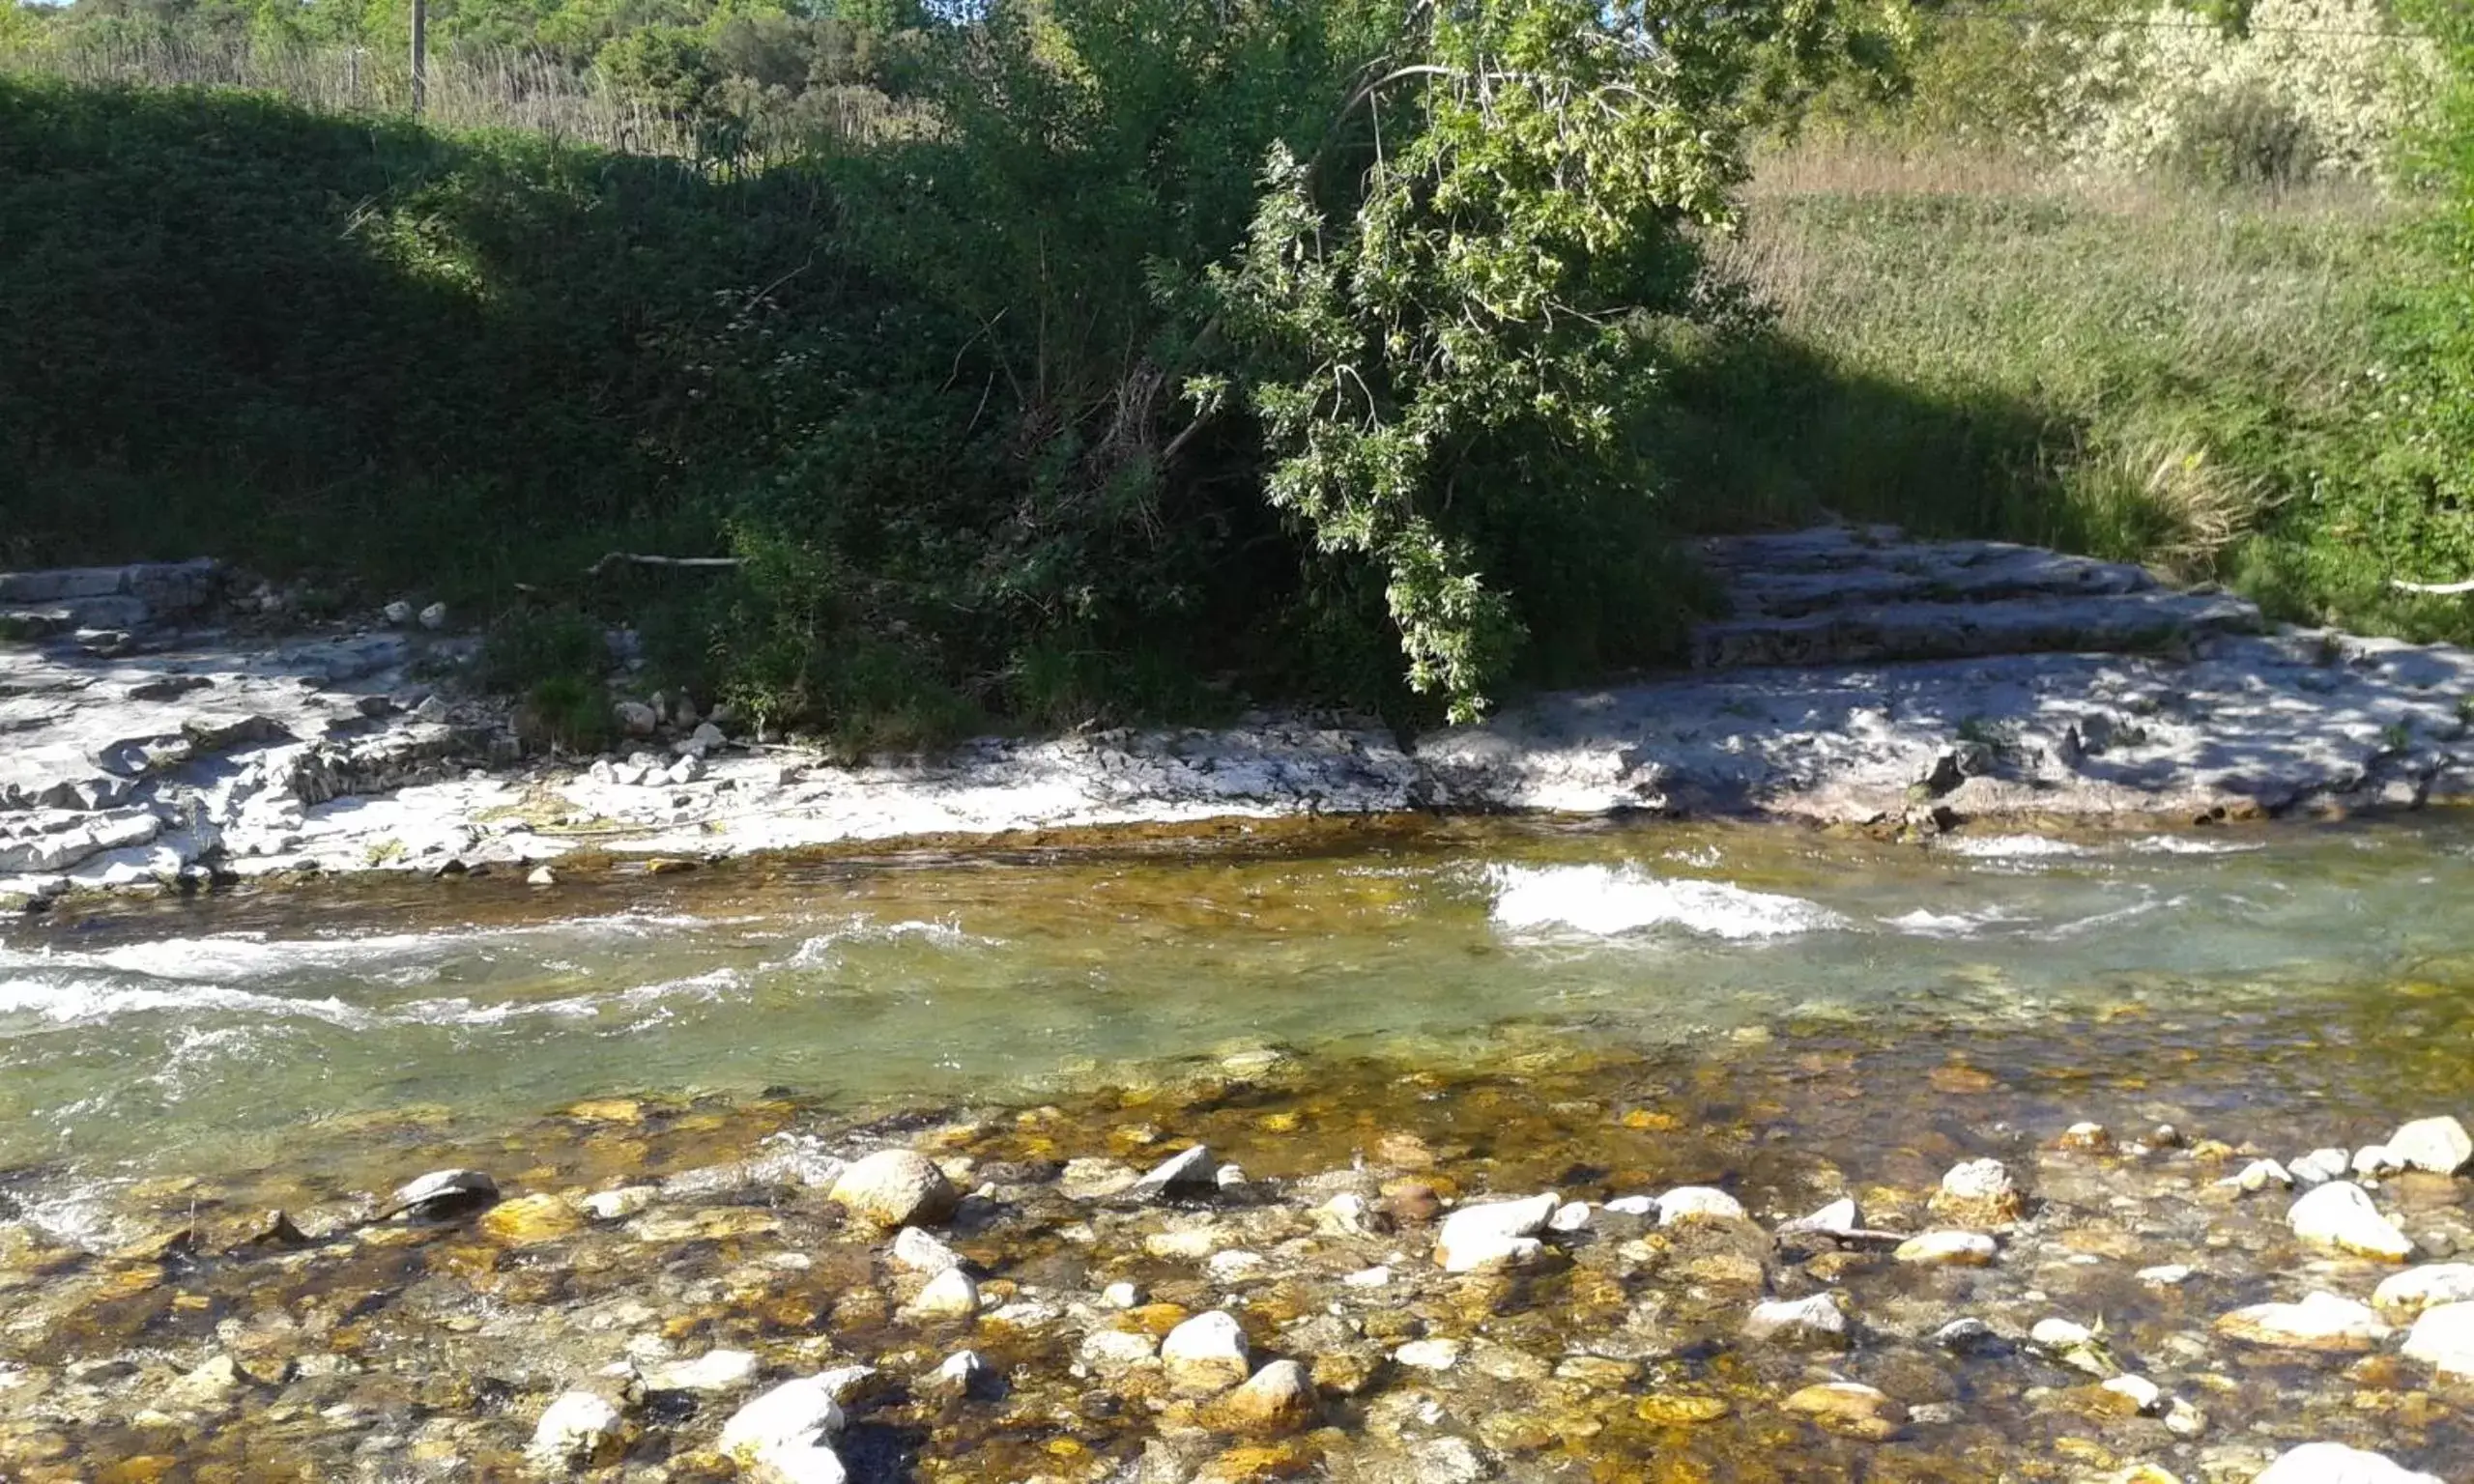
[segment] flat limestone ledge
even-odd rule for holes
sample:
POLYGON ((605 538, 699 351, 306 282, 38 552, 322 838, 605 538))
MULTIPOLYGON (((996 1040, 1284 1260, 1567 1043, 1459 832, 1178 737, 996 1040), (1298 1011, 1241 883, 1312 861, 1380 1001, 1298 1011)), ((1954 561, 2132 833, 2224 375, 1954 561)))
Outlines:
POLYGON ((1422 811, 1731 815, 1896 828, 1987 820, 2262 816, 2301 810, 2404 809, 2474 797, 2473 651, 2302 633, 2205 639, 2189 658, 2045 655, 1694 675, 1539 697, 1483 725, 1431 733, 1407 751, 1386 730, 1269 717, 1224 730, 1120 730, 1030 741, 980 740, 933 762, 840 768, 785 748, 735 749, 713 756, 693 783, 618 784, 561 764, 465 769, 446 727, 405 726, 343 757, 331 743, 269 742, 237 749, 224 783, 130 803, 77 827, 114 830, 114 844, 65 869, 42 864, 72 854, 38 837, 63 820, 38 812, 0 815, 0 838, 18 832, 15 874, 0 870, 0 903, 23 905, 60 893, 165 885, 207 865, 244 876, 525 866, 571 857, 720 859, 775 850, 1080 829, 1422 811))

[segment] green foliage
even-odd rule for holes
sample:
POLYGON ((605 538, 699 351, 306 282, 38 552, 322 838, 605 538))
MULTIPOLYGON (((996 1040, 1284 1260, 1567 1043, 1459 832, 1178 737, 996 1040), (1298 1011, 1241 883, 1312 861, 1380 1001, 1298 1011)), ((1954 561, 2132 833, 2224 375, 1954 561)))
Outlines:
POLYGON ((562 608, 550 610, 519 609, 501 615, 488 629, 474 671, 476 681, 489 690, 517 694, 539 682, 584 676, 598 681, 610 666, 602 625, 577 610, 562 608))

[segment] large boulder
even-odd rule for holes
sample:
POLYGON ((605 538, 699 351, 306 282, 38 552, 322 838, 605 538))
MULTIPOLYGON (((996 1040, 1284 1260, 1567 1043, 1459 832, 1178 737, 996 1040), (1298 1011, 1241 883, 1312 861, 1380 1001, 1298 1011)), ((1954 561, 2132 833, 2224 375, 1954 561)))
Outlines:
POLYGON ((853 1216, 888 1230, 941 1221, 950 1215, 959 1202, 959 1194, 935 1163, 913 1150, 890 1149, 869 1155, 847 1167, 833 1184, 829 1198, 845 1207, 853 1216))

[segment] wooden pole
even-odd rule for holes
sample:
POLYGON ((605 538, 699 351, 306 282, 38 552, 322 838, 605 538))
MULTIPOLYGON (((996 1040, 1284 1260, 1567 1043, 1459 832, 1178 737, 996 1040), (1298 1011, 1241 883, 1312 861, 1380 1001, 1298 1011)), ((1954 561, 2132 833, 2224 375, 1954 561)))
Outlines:
POLYGON ((411 0, 410 42, 411 86, 411 105, 414 116, 418 118, 426 102, 426 25, 427 0, 411 0))

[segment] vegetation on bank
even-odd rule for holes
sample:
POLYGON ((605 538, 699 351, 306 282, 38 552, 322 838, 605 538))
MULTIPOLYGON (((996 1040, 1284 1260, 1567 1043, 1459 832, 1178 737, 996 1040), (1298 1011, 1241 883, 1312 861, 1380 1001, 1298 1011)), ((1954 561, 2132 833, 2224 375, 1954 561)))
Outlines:
POLYGON ((554 737, 588 743, 604 712, 590 618, 642 621, 660 682, 864 746, 929 740, 983 724, 1214 712, 1248 695, 1377 706, 1403 722, 1472 712, 1506 691, 1659 661, 1704 599, 1668 537, 1840 514, 2056 543, 2235 583, 2288 615, 2474 639, 2469 599, 2402 595, 2388 579, 2474 577, 2474 127, 2466 17, 2443 2, 2258 0, 2198 12, 2123 0, 2046 0, 1996 10, 1882 0, 1737 9, 1500 0, 1448 14, 1395 0, 1228 7, 1196 0, 1041 0, 949 19, 897 5, 437 6, 437 116, 522 126, 477 132, 404 121, 393 5, 155 10, 88 1, 0 35, 1 316, 0 562, 221 552, 248 562, 503 610, 492 678, 532 691, 554 737), (736 554, 736 572, 584 571, 610 550, 736 554), (254 93, 94 81, 128 77, 246 81, 254 93))

